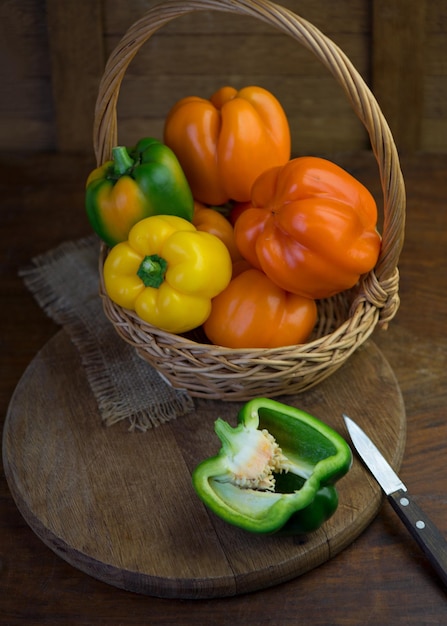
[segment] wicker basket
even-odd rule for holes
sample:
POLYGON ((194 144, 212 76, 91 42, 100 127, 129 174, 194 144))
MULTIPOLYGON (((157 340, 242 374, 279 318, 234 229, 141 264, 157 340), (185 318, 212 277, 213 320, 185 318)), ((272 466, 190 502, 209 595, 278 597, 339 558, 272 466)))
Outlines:
POLYGON ((354 111, 367 129, 379 170, 384 198, 382 244, 380 255, 374 270, 362 278, 356 288, 318 303, 319 320, 310 341, 306 344, 273 349, 231 349, 208 344, 200 331, 184 337, 170 334, 146 324, 133 313, 114 304, 106 295, 102 278, 102 269, 107 250, 102 246, 100 261, 100 290, 105 312, 120 336, 135 347, 140 356, 151 364, 176 388, 186 389, 191 396, 240 401, 256 396, 274 396, 298 393, 310 388, 338 369, 346 360, 371 334, 378 324, 384 326, 393 318, 399 305, 397 264, 403 243, 405 216, 405 191, 396 148, 388 126, 375 99, 349 60, 334 43, 311 24, 288 10, 267 0, 198 0, 186 1, 168 0, 153 8, 129 29, 109 59, 99 88, 94 129, 95 153, 98 164, 110 158, 112 147, 117 144, 117 125, 116 106, 122 79, 130 62, 143 44, 160 28, 175 18, 193 11, 214 10, 252 16, 278 28, 311 51, 328 69, 343 88, 354 111))

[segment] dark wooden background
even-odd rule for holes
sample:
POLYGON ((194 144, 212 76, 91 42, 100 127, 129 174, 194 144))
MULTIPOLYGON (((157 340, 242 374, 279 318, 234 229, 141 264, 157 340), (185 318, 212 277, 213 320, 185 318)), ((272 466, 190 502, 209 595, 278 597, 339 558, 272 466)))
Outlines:
MULTIPOLYGON (((325 153, 366 148, 367 141, 363 128, 353 116, 341 90, 316 59, 290 38, 255 19, 212 11, 196 13, 179 18, 153 36, 133 61, 124 81, 119 106, 120 142, 132 144, 143 135, 161 136, 164 115, 177 99, 186 95, 209 96, 222 85, 228 83, 238 88, 250 84, 259 84, 273 91, 283 104, 291 122, 295 153, 325 153)), ((0 84, 0 150, 90 152, 92 143, 91 132, 97 87, 106 59, 127 28, 160 0, 1 0, 0 5, 0 84)), ((442 0, 282 0, 282 4, 313 23, 345 51, 374 91, 402 151, 447 152, 447 3, 442 0)))

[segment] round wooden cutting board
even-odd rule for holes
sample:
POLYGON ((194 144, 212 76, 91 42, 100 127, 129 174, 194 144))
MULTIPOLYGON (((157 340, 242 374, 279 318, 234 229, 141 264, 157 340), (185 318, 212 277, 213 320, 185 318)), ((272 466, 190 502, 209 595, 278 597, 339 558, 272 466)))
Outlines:
MULTIPOLYGON (((265 588, 296 577, 332 558, 359 535, 378 512, 382 499, 380 489, 356 456, 351 471, 338 484, 340 503, 335 515, 319 530, 305 537, 257 536, 229 525, 210 513, 196 496, 191 483, 191 471, 200 460, 217 452, 220 445, 214 432, 214 421, 219 416, 235 425, 239 403, 195 400, 196 411, 146 432, 129 433, 127 423, 104 428, 77 352, 64 331, 60 331, 33 360, 19 383, 10 404, 3 435, 3 458, 7 481, 18 508, 30 527, 52 550, 75 567, 111 585, 140 593, 171 598, 207 598, 228 596, 265 588)), ((348 414, 370 435, 396 470, 400 467, 405 447, 406 423, 402 397, 390 366, 371 340, 358 350, 339 371, 307 393, 278 399, 301 408, 330 424, 347 439, 342 413, 348 414)))

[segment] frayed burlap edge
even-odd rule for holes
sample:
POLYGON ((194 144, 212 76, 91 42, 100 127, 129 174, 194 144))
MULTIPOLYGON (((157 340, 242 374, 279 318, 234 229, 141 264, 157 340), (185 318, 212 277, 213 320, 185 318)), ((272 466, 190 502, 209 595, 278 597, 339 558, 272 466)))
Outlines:
POLYGON ((32 259, 30 266, 20 270, 19 274, 39 305, 50 318, 64 328, 79 352, 89 385, 96 400, 103 424, 109 427, 127 419, 130 429, 145 431, 190 412, 194 407, 193 401, 186 392, 174 389, 161 378, 156 370, 140 358, 132 347, 118 337, 113 327, 104 315, 98 291, 98 279, 97 264, 99 243, 95 235, 73 241, 64 242, 54 249, 32 259))

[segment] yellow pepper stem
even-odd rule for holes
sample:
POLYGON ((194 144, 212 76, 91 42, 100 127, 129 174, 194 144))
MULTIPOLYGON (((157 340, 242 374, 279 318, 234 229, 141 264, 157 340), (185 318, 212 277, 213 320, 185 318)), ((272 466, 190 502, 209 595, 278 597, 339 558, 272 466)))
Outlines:
POLYGON ((168 265, 167 261, 163 258, 155 254, 151 255, 145 256, 138 269, 137 274, 147 288, 148 287, 159 288, 164 281, 164 278, 168 265))

